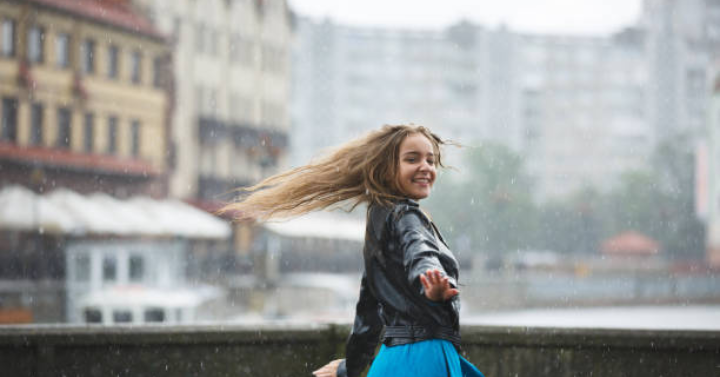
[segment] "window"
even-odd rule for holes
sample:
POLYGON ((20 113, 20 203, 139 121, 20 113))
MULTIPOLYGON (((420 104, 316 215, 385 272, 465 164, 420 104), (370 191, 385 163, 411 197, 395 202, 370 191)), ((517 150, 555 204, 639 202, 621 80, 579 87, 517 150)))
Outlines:
POLYGON ((131 55, 131 79, 132 83, 140 83, 141 79, 141 53, 138 51, 133 51, 131 55))
POLYGON ((182 19, 178 16, 176 16, 173 20, 173 30, 172 34, 174 41, 179 41, 181 37, 182 27, 182 19))
POLYGON ((195 89, 196 97, 196 112, 202 115, 206 115, 205 96, 205 91, 203 87, 198 85, 195 89))
POLYGON ((95 50, 95 41, 91 39, 86 39, 81 47, 82 67, 83 73, 87 74, 91 74, 95 72, 94 52, 95 50))
POLYGON ((144 322, 148 323, 157 322, 164 322, 165 320, 165 313, 163 309, 161 308, 150 308, 145 310, 144 315, 144 322))
POLYGON ((210 50, 210 54, 214 56, 218 56, 218 41, 220 37, 220 33, 213 29, 206 31, 207 38, 208 37, 209 38, 208 43, 210 50))
POLYGON ((57 116, 58 116, 57 123, 58 121, 58 132, 57 137, 56 144, 58 148, 69 149, 70 145, 70 136, 71 118, 71 114, 70 109, 66 108, 59 108, 57 116))
POLYGON ((144 261, 142 257, 138 255, 132 255, 129 260, 129 277, 130 281, 135 282, 139 282, 143 280, 144 276, 144 261))
POLYGON ((56 63, 57 67, 62 68, 67 68, 69 65, 69 35, 62 33, 56 36, 55 41, 55 45, 56 63))
POLYGON ((109 78, 118 78, 118 60, 119 52, 118 47, 114 45, 110 45, 108 49, 108 65, 107 70, 109 78))
POLYGON ((153 83, 154 87, 158 88, 162 87, 163 81, 163 75, 162 77, 163 69, 163 58, 161 57, 155 57, 153 61, 153 83))
POLYGON ((229 53, 229 57, 230 61, 235 62, 239 61, 239 52, 240 36, 236 33, 232 33, 229 37, 229 45, 228 49, 229 53))
POLYGON ((248 66, 252 65, 253 55, 253 47, 251 42, 244 38, 239 34, 235 33, 230 37, 230 41, 229 52, 231 61, 240 63, 244 65, 248 66))
POLYGON ((206 29, 204 25, 202 24, 198 24, 196 28, 195 40, 196 44, 196 52, 200 54, 204 52, 204 48, 206 29))
POLYGON ((128 323, 132 322, 132 315, 131 311, 127 310, 116 310, 114 311, 113 312, 113 322, 116 323, 128 323))
POLYGON ((137 119, 131 122, 131 150, 132 156, 137 157, 140 155, 140 123, 137 119))
POLYGON ((84 132, 84 151, 87 153, 92 153, 94 148, 93 149, 94 135, 94 113, 85 113, 84 132))
POLYGON ((75 263, 74 280, 78 282, 85 282, 89 281, 90 273, 90 256, 83 254, 79 255, 75 258, 75 263))
POLYGON ((116 281, 117 275, 117 263, 115 258, 111 256, 106 256, 103 258, 102 269, 102 280, 105 282, 112 282, 116 281))
POLYGON ((175 311, 175 320, 178 321, 182 321, 183 317, 183 312, 181 308, 176 308, 175 311))
POLYGON ((107 149, 108 153, 112 154, 116 153, 117 149, 117 136, 118 131, 117 127, 117 117, 111 116, 108 121, 108 138, 107 149))
POLYGON ((85 322, 88 323, 102 323, 102 313, 101 311, 97 309, 93 309, 89 308, 84 311, 85 322))
POLYGON ((262 58, 262 69, 266 71, 273 72, 282 72, 284 68, 285 59, 284 52, 280 49, 273 46, 263 46, 261 58, 262 58))
POLYGON ((15 21, 10 19, 3 19, 1 28, 2 36, 2 55, 6 57, 11 57, 15 55, 15 51, 16 47, 15 42, 15 21))
POLYGON ((33 103, 31 106, 31 124, 30 145, 41 145, 43 141, 43 126, 44 108, 41 103, 33 103))
POLYGON ((28 39, 27 44, 27 54, 28 60, 32 63, 39 63, 43 62, 44 56, 44 45, 45 35, 43 29, 37 26, 34 26, 29 29, 27 36, 28 39))
POLYGON ((2 128, 0 136, 0 139, 15 142, 17 141, 17 114, 18 100, 14 98, 2 98, 2 128))
POLYGON ((210 88, 208 92, 209 96, 208 95, 209 105, 209 114, 216 116, 218 111, 218 90, 215 88, 210 88))

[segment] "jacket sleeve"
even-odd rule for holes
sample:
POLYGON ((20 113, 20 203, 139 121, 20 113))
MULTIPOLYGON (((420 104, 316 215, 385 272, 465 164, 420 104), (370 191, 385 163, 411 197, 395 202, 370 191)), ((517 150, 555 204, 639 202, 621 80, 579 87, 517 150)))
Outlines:
POLYGON ((367 277, 364 272, 362 279, 359 299, 356 308, 356 315, 352 331, 348 339, 346 347, 346 359, 342 361, 338 368, 337 373, 337 377, 354 377, 359 376, 368 364, 372 361, 374 354, 383 326, 380 320, 378 310, 378 302, 370 290, 367 284, 367 277))
POLYGON ((396 235, 399 242, 399 247, 403 254, 403 261, 409 285, 424 298, 424 288, 420 280, 420 275, 425 273, 428 269, 437 269, 444 276, 449 278, 449 283, 453 288, 457 288, 457 283, 456 279, 448 274, 441 263, 439 258, 440 254, 439 249, 438 240, 429 221, 421 211, 417 208, 410 208, 402 214, 396 223, 396 235))

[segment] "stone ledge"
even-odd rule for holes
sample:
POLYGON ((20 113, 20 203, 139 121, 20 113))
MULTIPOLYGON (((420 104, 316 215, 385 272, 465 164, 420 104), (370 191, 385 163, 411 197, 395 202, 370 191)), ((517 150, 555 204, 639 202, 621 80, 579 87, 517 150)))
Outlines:
MULTIPOLYGON (((346 324, 275 324, 258 325, 128 326, 115 327, 50 325, 28 326, 0 326, 0 365, 3 369, 3 375, 45 377, 62 375, 71 376, 233 376, 269 377, 309 375, 312 371, 330 360, 341 357, 350 326, 346 324)), ((669 331, 508 327, 494 326, 463 326, 462 331, 465 356, 488 376, 614 376, 643 377, 651 375, 694 376, 715 376, 720 369, 720 331, 669 331)))

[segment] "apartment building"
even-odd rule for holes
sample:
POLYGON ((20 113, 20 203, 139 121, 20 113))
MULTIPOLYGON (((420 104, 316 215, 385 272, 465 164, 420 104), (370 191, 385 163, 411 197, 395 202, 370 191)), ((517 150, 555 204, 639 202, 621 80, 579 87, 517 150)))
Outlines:
POLYGON ((216 209, 221 201, 231 199, 230 191, 239 186, 247 186, 276 171, 285 164, 290 122, 288 113, 289 99, 289 53, 291 38, 291 14, 285 1, 239 0, 226 1, 221 0, 136 0, 136 5, 148 15, 156 27, 171 38, 174 60, 173 68, 175 105, 171 116, 173 129, 171 150, 174 157, 174 168, 170 186, 172 196, 193 202, 209 210, 216 209))
POLYGON ((387 123, 424 123, 445 137, 473 147, 488 142, 504 144, 525 157, 528 171, 536 184, 534 192, 539 200, 555 198, 589 185, 607 190, 624 170, 642 167, 651 148, 652 134, 647 118, 647 71, 645 61, 643 32, 633 27, 609 36, 587 37, 519 34, 501 26, 492 30, 464 21, 440 31, 425 31, 348 27, 330 22, 299 19, 294 69, 293 134, 293 160, 302 163, 326 148, 387 123))

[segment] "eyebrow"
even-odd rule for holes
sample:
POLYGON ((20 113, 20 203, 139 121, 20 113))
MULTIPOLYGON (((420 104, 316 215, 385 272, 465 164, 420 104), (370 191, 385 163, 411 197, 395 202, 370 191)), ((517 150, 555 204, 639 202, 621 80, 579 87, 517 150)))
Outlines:
MULTIPOLYGON (((415 151, 407 151, 409 152, 405 152, 404 155, 415 154, 419 155, 420 153, 421 155, 421 152, 415 151)), ((434 156, 434 153, 432 152, 428 152, 429 157, 430 156, 434 156)))

